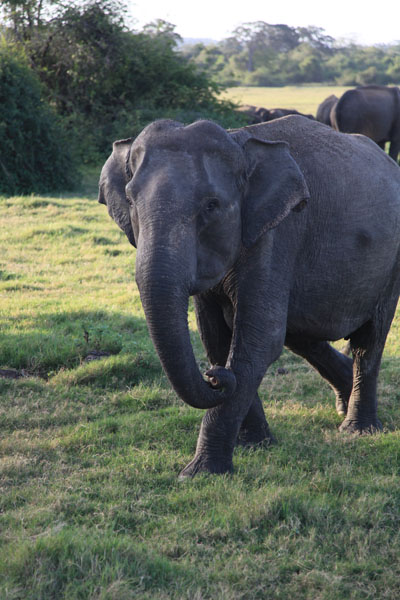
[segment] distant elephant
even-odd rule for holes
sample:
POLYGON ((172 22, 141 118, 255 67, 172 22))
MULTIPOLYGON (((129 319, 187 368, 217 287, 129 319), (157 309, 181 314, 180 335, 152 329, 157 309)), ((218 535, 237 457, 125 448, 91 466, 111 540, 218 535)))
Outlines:
POLYGON ((341 134, 317 122, 293 116, 228 132, 208 120, 186 126, 170 120, 155 121, 136 138, 117 142, 100 175, 99 198, 136 247, 136 278, 149 330, 164 369, 177 394, 192 407, 208 409, 202 423, 195 456, 181 473, 181 478, 194 476, 198 472, 222 473, 231 471, 234 444, 253 445, 273 442, 257 390, 268 367, 280 356, 284 345, 307 360, 326 379, 336 394, 338 414, 346 415, 340 430, 360 434, 382 429, 377 416, 376 386, 382 353, 400 292, 400 171, 393 161, 366 137, 341 134), (200 335, 211 364, 204 380, 193 355, 187 319, 188 299, 193 296, 200 335), (343 355, 327 342, 349 337, 353 358, 343 355))
POLYGON ((303 116, 309 119, 314 120, 314 116, 310 114, 305 114, 298 111, 294 109, 290 109, 274 108, 276 109, 271 109, 267 111, 267 115, 265 113, 263 122, 266 122, 275 119, 290 115, 298 115, 303 116))
POLYGON ((248 124, 256 124, 264 122, 265 116, 269 111, 262 107, 258 107, 251 105, 245 104, 247 105, 242 105, 236 110, 239 112, 246 115, 248 118, 248 124))
POLYGON ((257 107, 256 110, 256 114, 258 118, 259 118, 261 123, 270 120, 270 111, 267 109, 263 107, 257 107))
POLYGON ((316 116, 316 120, 327 125, 331 126, 331 121, 330 114, 333 107, 336 103, 338 101, 338 97, 336 95, 332 94, 325 99, 318 107, 316 116))
POLYGON ((349 133, 357 133, 366 135, 373 140, 384 150, 386 142, 390 142, 389 156, 396 161, 400 150, 400 88, 371 85, 356 88, 345 92, 332 110, 331 114, 332 126, 338 131, 349 133))
POLYGON ((279 108, 271 109, 267 109, 263 107, 258 107, 251 105, 242 105, 238 110, 239 112, 244 113, 249 116, 249 124, 256 124, 269 121, 289 115, 294 114, 298 115, 303 116, 310 119, 314 119, 313 115, 309 114, 305 114, 301 113, 294 109, 283 109, 279 108))

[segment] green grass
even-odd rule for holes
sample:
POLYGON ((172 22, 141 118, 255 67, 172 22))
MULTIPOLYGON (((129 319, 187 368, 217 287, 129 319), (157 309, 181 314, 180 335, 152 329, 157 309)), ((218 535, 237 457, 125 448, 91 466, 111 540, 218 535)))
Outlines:
POLYGON ((270 109, 275 108, 282 108, 295 109, 303 113, 316 115, 317 109, 320 103, 332 93, 339 97, 350 87, 338 86, 306 85, 304 86, 287 86, 274 88, 268 87, 237 87, 229 88, 224 92, 223 97, 241 104, 248 104, 265 107, 270 109))
MULTIPOLYGON (((82 197, 20 197, 0 199, 0 367, 23 370, 26 378, 0 380, 0 600, 257 599, 357 600, 396 599, 400 596, 400 312, 395 319, 385 352, 379 387, 379 413, 386 431, 373 437, 354 438, 338 434, 339 419, 334 410, 333 394, 323 380, 302 360, 285 351, 262 382, 261 397, 278 444, 267 450, 236 450, 234 476, 202 477, 180 484, 176 476, 193 455, 202 413, 186 406, 175 396, 162 372, 148 336, 134 277, 134 250, 95 199, 94 187, 89 178, 82 197), (94 350, 109 354, 98 361, 86 362, 85 357, 94 350), (278 374, 278 367, 284 367, 287 374, 278 374)), ((204 361, 191 310, 189 319, 197 356, 204 361)))

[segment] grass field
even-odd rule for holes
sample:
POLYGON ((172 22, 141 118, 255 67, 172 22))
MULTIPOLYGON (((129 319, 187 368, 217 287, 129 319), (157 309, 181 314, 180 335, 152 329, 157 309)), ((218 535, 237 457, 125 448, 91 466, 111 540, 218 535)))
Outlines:
POLYGON ((266 87, 239 87, 229 88, 223 93, 222 97, 231 100, 240 104, 248 104, 265 107, 270 109, 275 108, 293 108, 303 113, 316 115, 317 109, 320 103, 332 93, 339 97, 350 87, 332 86, 288 86, 276 88, 266 87))
MULTIPOLYGON (((134 277, 134 250, 96 199, 96 191, 89 183, 78 197, 22 197, 0 198, 0 366, 24 377, 0 379, 0 600, 163 600, 168 599, 209 600, 263 599, 330 600, 399 599, 400 591, 400 310, 395 318, 384 355, 379 387, 379 414, 385 428, 382 434, 357 438, 338 434, 340 418, 335 414, 333 392, 304 361, 286 351, 272 367, 261 385, 261 397, 278 444, 270 449, 237 450, 234 457, 235 475, 216 477, 199 476, 192 481, 177 482, 177 474, 193 455, 202 412, 185 406, 171 390, 149 340, 134 277), (98 360, 88 360, 95 352, 105 354, 98 360)), ((192 311, 189 320, 198 361, 204 361, 192 311)))

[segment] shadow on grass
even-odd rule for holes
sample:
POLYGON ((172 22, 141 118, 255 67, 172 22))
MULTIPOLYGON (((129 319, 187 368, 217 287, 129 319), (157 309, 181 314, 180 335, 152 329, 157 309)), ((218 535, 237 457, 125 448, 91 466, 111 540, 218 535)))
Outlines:
POLYGON ((97 387, 119 389, 129 386, 135 386, 141 383, 149 383, 161 375, 161 367, 156 357, 149 352, 144 351, 140 351, 136 354, 131 352, 121 353, 115 356, 105 357, 82 364, 73 369, 65 370, 61 370, 48 380, 53 384, 57 384, 73 386, 76 385, 94 385, 97 387))
POLYGON ((160 365, 148 335, 145 320, 137 317, 103 310, 101 311, 76 311, 55 313, 21 314, 3 335, 0 351, 0 368, 14 370, 25 377, 30 376, 40 377, 53 382, 68 385, 93 384, 101 387, 135 385, 140 381, 151 381, 162 372, 160 365), (98 359, 93 360, 93 354, 98 359), (92 360, 86 360, 89 355, 92 360))

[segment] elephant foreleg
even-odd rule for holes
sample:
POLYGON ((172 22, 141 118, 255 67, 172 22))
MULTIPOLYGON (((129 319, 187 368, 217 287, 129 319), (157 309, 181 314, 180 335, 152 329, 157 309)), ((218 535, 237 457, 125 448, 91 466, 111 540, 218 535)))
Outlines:
POLYGON ((285 344, 292 351, 306 359, 321 375, 331 386, 335 392, 336 400, 336 409, 339 414, 344 416, 347 412, 348 404, 353 385, 353 363, 352 359, 335 349, 327 342, 320 342, 308 339, 301 336, 296 336, 287 334, 285 344))
MULTIPOLYGON (((229 354, 232 335, 232 309, 229 305, 224 311, 211 292, 194 297, 194 301, 199 332, 208 357, 212 365, 225 365, 229 354)), ((241 424, 236 444, 246 447, 263 443, 268 445, 276 441, 271 433, 267 422, 261 400, 257 392, 248 412, 241 424)))
MULTIPOLYGON (((195 457, 180 474, 180 478, 192 477, 199 472, 224 473, 232 470, 232 456, 234 447, 236 443, 247 446, 263 443, 270 444, 275 440, 270 432, 265 416, 261 401, 257 393, 254 390, 251 396, 236 398, 234 403, 208 410, 203 419, 197 445, 195 457)), ((226 305, 223 309, 212 293, 206 293, 194 297, 194 301, 199 332, 208 357, 212 365, 225 365, 229 355, 232 337, 231 309, 226 305)))

